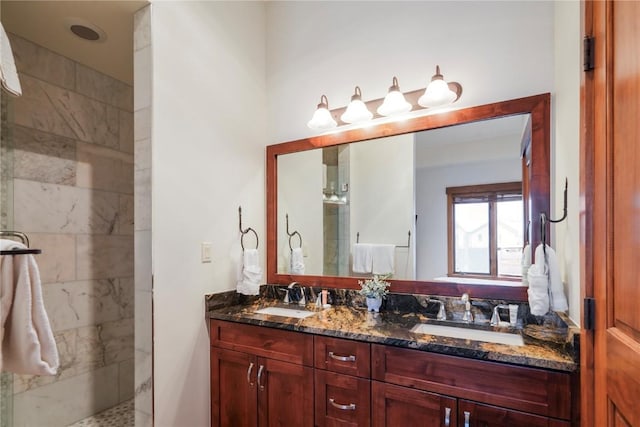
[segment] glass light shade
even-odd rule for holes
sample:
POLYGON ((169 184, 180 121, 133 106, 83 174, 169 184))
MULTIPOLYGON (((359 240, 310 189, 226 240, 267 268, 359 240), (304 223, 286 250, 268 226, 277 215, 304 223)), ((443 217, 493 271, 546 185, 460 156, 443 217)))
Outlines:
POLYGON ((328 108, 328 101, 325 95, 322 95, 320 104, 317 105, 317 108, 313 115, 311 120, 307 124, 308 127, 314 130, 324 130, 334 128, 337 126, 337 122, 333 118, 328 108))
POLYGON ((403 94, 399 91, 390 91, 386 96, 384 100, 383 104, 378 107, 377 112, 382 116, 390 116, 398 114, 406 113, 412 109, 412 105, 406 101, 403 94))
POLYGON ((361 99, 361 93, 360 88, 356 86, 355 90, 355 94, 351 97, 351 101, 346 110, 341 116, 341 120, 346 123, 358 123, 370 120, 372 119, 373 115, 367 108, 365 104, 361 99))
POLYGON ((419 105, 432 108, 449 104, 456 100, 457 94, 449 88, 448 84, 443 79, 436 79, 429 83, 423 95, 418 100, 419 105))
POLYGON ((382 116, 390 116, 407 112, 412 109, 412 105, 407 102, 400 90, 397 79, 394 75, 392 84, 383 102, 384 103, 377 108, 377 113, 382 116))

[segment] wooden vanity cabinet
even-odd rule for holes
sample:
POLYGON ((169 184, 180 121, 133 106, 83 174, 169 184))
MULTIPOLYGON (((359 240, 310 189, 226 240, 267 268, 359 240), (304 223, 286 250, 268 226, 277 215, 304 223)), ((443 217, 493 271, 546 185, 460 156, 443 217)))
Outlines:
POLYGON ((315 426, 320 427, 342 426, 365 427, 370 425, 371 415, 370 347, 371 344, 343 339, 320 336, 316 336, 314 345, 315 363, 315 426))
POLYGON ((313 337, 306 334, 222 321, 212 320, 210 324, 211 352, 211 425, 223 427, 234 426, 250 427, 259 426, 313 426, 313 337))

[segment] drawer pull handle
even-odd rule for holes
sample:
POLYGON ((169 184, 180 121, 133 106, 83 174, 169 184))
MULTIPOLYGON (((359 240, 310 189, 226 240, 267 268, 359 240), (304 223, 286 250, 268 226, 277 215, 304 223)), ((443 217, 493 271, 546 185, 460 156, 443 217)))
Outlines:
POLYGON ((261 382, 261 379, 264 368, 264 365, 260 365, 257 376, 257 381, 260 391, 264 391, 264 386, 261 382))
POLYGON ((470 412, 466 411, 464 411, 464 427, 470 427, 470 412))
POLYGON ((253 384, 255 383, 251 382, 251 373, 255 363, 251 362, 248 368, 247 373, 247 383, 252 387, 255 385, 253 384))
POLYGON ((450 427, 450 422, 451 408, 447 407, 445 409, 445 413, 444 426, 446 427, 450 427))
POLYGON ((328 352, 330 358, 340 361, 349 362, 355 362, 356 360, 356 356, 352 355, 347 356, 343 356, 337 355, 330 351, 329 354, 328 352))
POLYGON ((356 404, 352 403, 348 404, 340 404, 335 402, 333 398, 329 398, 329 401, 331 405, 338 409, 343 410, 356 410, 356 404))

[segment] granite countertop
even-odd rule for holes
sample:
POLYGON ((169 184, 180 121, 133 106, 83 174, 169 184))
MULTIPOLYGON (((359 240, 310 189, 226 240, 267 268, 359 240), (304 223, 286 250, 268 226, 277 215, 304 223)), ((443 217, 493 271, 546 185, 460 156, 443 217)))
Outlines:
MULTIPOLYGON (((578 369, 577 349, 573 345, 578 342, 577 329, 565 326, 557 328, 548 324, 541 325, 533 324, 512 328, 483 326, 478 328, 503 332, 514 332, 522 335, 525 346, 516 346, 414 333, 410 329, 418 323, 431 323, 441 325, 460 326, 460 323, 429 319, 421 312, 382 311, 378 313, 368 312, 365 308, 348 305, 335 305, 327 309, 316 311, 314 315, 301 319, 254 313, 258 309, 271 306, 281 306, 291 308, 303 308, 296 305, 284 305, 276 299, 262 297, 257 299, 250 299, 238 304, 208 304, 208 318, 222 320, 341 338, 388 345, 476 359, 571 372, 578 369)), ((314 311, 315 304, 307 304, 306 309, 314 311)))

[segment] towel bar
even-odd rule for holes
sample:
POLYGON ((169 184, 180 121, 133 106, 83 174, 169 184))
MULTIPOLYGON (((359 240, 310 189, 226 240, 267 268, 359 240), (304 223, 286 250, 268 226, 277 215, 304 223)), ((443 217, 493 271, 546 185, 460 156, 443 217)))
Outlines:
POLYGON ((29 239, 25 233, 17 231, 6 231, 0 230, 0 236, 17 237, 29 249, 22 249, 6 250, 0 251, 0 255, 14 255, 37 254, 41 254, 43 250, 37 249, 30 249, 29 239))
MULTIPOLYGON (((408 236, 407 245, 397 245, 394 247, 399 248, 410 248, 410 244, 411 234, 410 229, 408 232, 408 236)), ((359 243, 360 232, 357 232, 356 237, 356 243, 359 243)))

